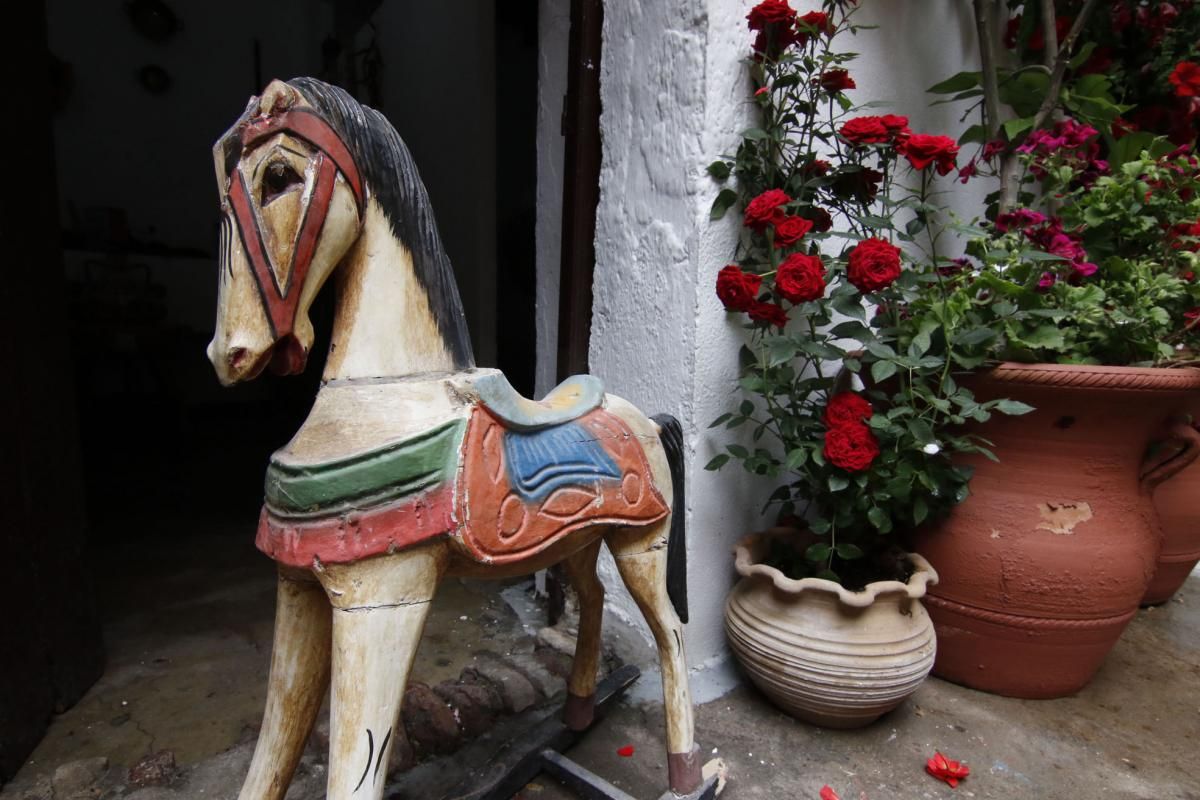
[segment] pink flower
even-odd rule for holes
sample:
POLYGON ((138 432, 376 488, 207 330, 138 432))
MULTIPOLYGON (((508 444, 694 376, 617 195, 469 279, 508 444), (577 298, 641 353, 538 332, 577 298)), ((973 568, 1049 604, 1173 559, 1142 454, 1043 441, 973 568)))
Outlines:
POLYGON ((1050 272, 1043 272, 1041 275, 1037 284, 1037 288, 1041 291, 1046 291, 1053 287, 1057 281, 1057 278, 1055 274, 1050 272))

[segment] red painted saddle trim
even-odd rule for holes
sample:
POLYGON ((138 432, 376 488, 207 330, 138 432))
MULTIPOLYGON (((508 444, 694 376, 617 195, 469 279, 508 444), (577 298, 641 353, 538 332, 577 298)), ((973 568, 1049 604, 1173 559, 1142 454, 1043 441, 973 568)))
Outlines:
POLYGON ((453 517, 455 492, 452 483, 446 483, 414 498, 372 509, 308 521, 284 520, 272 515, 264 508, 261 514, 256 539, 257 548, 277 562, 296 567, 311 568, 317 560, 322 563, 347 563, 409 547, 453 530, 456 525, 453 517))

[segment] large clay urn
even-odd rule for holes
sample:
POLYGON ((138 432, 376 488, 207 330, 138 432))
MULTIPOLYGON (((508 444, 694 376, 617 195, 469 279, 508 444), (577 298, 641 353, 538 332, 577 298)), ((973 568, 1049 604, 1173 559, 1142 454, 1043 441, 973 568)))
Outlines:
POLYGON ((731 647, 746 674, 779 708, 798 718, 829 728, 852 728, 866 725, 900 704, 917 689, 932 667, 936 644, 932 623, 919 601, 938 575, 920 555, 908 555, 912 573, 906 582, 892 580, 869 583, 862 591, 852 592, 832 581, 817 578, 791 579, 765 561, 772 537, 797 538, 797 530, 774 529, 750 535, 737 544, 735 566, 742 578, 728 596, 725 612, 725 630, 731 647))
POLYGON ((1087 684, 1136 612, 1155 569, 1163 538, 1151 498, 1154 488, 1200 455, 1200 438, 1190 426, 1172 420, 1200 390, 1200 370, 1007 363, 965 381, 981 400, 1006 396, 1032 405, 1036 410, 1024 416, 997 415, 973 431, 991 441, 998 463, 979 456, 969 461, 975 469, 968 498, 945 519, 918 532, 913 541, 943 577, 925 600, 940 640, 934 674, 960 684, 1003 695, 1027 698, 1070 696, 1087 684), (1146 461, 1150 443, 1175 439, 1166 459, 1146 461))
POLYGON ((1200 559, 1200 464, 1193 464, 1173 478, 1162 483, 1154 493, 1154 502, 1164 533, 1164 541, 1150 585, 1142 601, 1145 606, 1166 602, 1179 590, 1200 559))

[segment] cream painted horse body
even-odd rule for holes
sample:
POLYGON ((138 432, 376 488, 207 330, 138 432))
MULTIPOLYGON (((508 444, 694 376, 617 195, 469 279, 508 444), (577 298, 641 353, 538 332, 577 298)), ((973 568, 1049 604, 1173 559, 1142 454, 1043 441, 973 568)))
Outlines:
POLYGON ((337 89, 311 79, 272 83, 214 148, 223 211, 221 277, 216 332, 208 354, 223 384, 251 379, 267 367, 284 374, 301 371, 315 338, 307 311, 325 279, 337 271, 337 310, 324 379, 311 415, 290 443, 272 458, 257 545, 279 562, 278 606, 269 690, 262 730, 241 799, 283 798, 330 681, 332 717, 327 798, 381 798, 390 748, 412 659, 438 582, 449 576, 511 577, 562 563, 580 595, 581 615, 577 652, 568 684, 567 723, 577 730, 591 724, 604 591, 594 571, 601 542, 608 543, 623 580, 654 631, 662 666, 671 790, 684 795, 701 784, 680 622, 668 586, 668 565, 683 561, 681 526, 669 511, 682 500, 678 424, 666 417, 655 422, 586 376, 570 380, 539 404, 517 396, 496 371, 474 369, 459 300, 423 187, 406 149, 385 119, 337 89))

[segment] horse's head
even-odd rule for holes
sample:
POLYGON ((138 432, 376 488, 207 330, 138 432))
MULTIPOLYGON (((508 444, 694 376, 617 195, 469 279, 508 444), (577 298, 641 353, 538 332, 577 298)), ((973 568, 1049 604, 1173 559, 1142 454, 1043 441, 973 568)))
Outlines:
POLYGON ((259 97, 252 98, 244 114, 213 148, 222 212, 218 304, 215 333, 207 352, 221 382, 227 385, 254 378, 268 365, 280 375, 302 371, 315 337, 308 311, 320 287, 360 234, 365 206, 365 186, 353 156, 337 130, 289 84, 274 80, 259 97))

